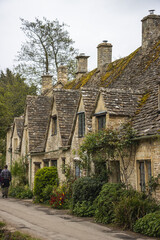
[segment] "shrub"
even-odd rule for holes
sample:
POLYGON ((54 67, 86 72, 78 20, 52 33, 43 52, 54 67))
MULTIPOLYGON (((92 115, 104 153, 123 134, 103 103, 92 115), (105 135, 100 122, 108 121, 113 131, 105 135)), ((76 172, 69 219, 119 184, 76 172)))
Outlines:
POLYGON ((98 195, 102 187, 102 183, 100 180, 93 177, 84 177, 76 180, 73 185, 72 204, 71 208, 72 208, 73 213, 74 213, 79 216, 93 216, 94 214, 94 207, 92 206, 95 199, 98 195), (88 205, 88 210, 86 212, 87 207, 88 205), (88 201, 88 204, 87 203, 88 201))
POLYGON ((94 216, 95 211, 95 207, 93 203, 94 202, 86 201, 81 202, 83 203, 77 202, 74 207, 73 212, 75 215, 83 217, 90 217, 94 216))
POLYGON ((45 203, 49 202, 50 199, 53 191, 53 185, 48 185, 43 189, 42 194, 43 198, 43 202, 47 202, 45 203))
POLYGON ((26 161, 25 158, 20 158, 12 164, 11 173, 12 173, 12 177, 13 177, 16 184, 16 185, 20 186, 18 185, 23 185, 23 186, 28 184, 27 169, 27 164, 24 162, 26 161))
POLYGON ((111 183, 108 183, 104 184, 101 191, 99 195, 95 201, 96 206, 95 215, 95 220, 98 222, 105 223, 109 223, 113 222, 114 218, 115 218, 114 207, 118 202, 120 199, 120 198, 125 191, 126 191, 121 184, 111 183))
POLYGON ((159 207, 154 199, 148 198, 144 193, 140 193, 135 191, 127 191, 125 195, 121 199, 118 203, 119 204, 114 204, 115 213, 115 217, 114 221, 119 225, 125 228, 126 229, 133 229, 133 225, 134 225, 137 219, 141 218, 147 214, 148 213, 156 211, 159 207))
POLYGON ((150 213, 146 215, 142 218, 136 221, 136 222, 133 228, 134 231, 146 235, 153 237, 160 237, 160 211, 156 211, 158 212, 150 213))
POLYGON ((98 195, 101 189, 102 185, 102 183, 95 178, 91 177, 84 177, 76 180, 73 185, 73 195, 72 193, 73 207, 78 202, 82 203, 84 201, 88 201, 93 202, 98 195))
POLYGON ((31 199, 33 197, 33 193, 31 189, 30 189, 28 185, 24 186, 11 186, 9 190, 9 196, 16 198, 25 199, 31 199))
POLYGON ((36 173, 34 183, 34 191, 35 201, 38 202, 44 202, 44 198, 43 193, 44 188, 48 185, 50 185, 54 186, 58 184, 58 179, 57 168, 55 167, 45 167, 41 169, 39 169, 36 173))

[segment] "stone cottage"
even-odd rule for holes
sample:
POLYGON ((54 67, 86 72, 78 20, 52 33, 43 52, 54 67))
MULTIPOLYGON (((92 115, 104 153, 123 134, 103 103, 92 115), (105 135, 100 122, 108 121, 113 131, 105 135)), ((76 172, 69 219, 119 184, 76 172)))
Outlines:
MULTIPOLYGON (((29 182, 32 187, 35 173, 38 169, 47 166, 57 166, 59 177, 62 182, 65 178, 63 168, 64 165, 69 164, 78 178, 81 174, 79 167, 79 158, 77 151, 84 138, 87 133, 98 130, 102 128, 117 127, 124 122, 131 121, 136 132, 137 149, 133 165, 133 170, 129 180, 131 185, 142 192, 151 176, 156 177, 160 172, 160 143, 159 139, 160 131, 160 30, 160 15, 155 15, 152 10, 150 14, 142 19, 142 46, 128 56, 112 62, 112 45, 105 41, 97 46, 97 68, 88 73, 87 66, 88 57, 81 53, 77 58, 77 75, 75 80, 67 82, 67 69, 63 66, 59 66, 57 84, 52 87, 52 76, 42 76, 42 92, 41 96, 28 96, 26 102, 22 134, 20 138, 21 142, 19 152, 21 156, 27 156, 29 182)), ((16 158, 11 152, 15 149, 13 141, 14 133, 14 126, 8 131, 7 138, 7 163, 12 163, 16 158)), ((112 182, 118 181, 120 177, 114 173, 111 177, 112 182)), ((113 168, 117 168, 121 163, 117 162, 113 168)), ((160 200, 160 191, 158 191, 157 196, 160 200)))

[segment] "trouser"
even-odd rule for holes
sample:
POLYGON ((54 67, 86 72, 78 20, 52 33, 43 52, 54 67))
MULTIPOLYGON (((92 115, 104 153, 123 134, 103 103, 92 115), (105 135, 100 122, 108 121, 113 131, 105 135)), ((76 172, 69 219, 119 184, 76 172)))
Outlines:
POLYGON ((6 187, 2 188, 2 197, 8 197, 8 191, 9 187, 6 187))

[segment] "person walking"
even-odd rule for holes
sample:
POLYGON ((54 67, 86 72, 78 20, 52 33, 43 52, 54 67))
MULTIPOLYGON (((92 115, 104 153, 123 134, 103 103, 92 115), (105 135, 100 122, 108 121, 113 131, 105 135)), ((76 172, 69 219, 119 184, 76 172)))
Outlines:
POLYGON ((5 196, 7 199, 8 195, 8 190, 10 185, 11 177, 11 173, 8 169, 8 167, 6 164, 5 166, 1 173, 1 183, 2 191, 2 195, 3 199, 5 196))

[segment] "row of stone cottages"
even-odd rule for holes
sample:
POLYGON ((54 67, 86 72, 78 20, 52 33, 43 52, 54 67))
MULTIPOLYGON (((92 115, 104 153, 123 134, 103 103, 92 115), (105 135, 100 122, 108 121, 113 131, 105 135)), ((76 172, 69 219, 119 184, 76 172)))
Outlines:
MULTIPOLYGON (((6 160, 9 167, 21 156, 26 156, 28 167, 28 175, 30 186, 33 187, 34 177, 37 169, 53 165, 57 166, 59 177, 61 181, 66 180, 62 166, 69 164, 74 171, 77 177, 81 175, 79 167, 79 158, 77 151, 84 138, 85 134, 102 128, 117 127, 122 123, 132 119, 133 126, 136 131, 138 144, 135 158, 132 164, 132 170, 129 179, 130 184, 137 189, 143 191, 147 182, 151 176, 156 177, 160 172, 160 142, 158 137, 160 133, 160 16, 151 11, 150 14, 142 19, 142 46, 128 56, 112 62, 112 45, 105 41, 98 45, 97 68, 90 72, 87 71, 87 65, 88 57, 81 53, 77 58, 77 76, 75 80, 67 83, 67 69, 63 66, 59 67, 57 84, 52 87, 52 77, 48 75, 42 77, 42 92, 40 96, 27 96, 24 116, 15 118, 13 124, 7 134, 7 139, 6 160)), ((119 173, 117 173, 117 166, 122 165, 113 163, 110 181, 115 182, 119 180, 119 173)), ((155 195, 160 199, 160 189, 155 195)))

